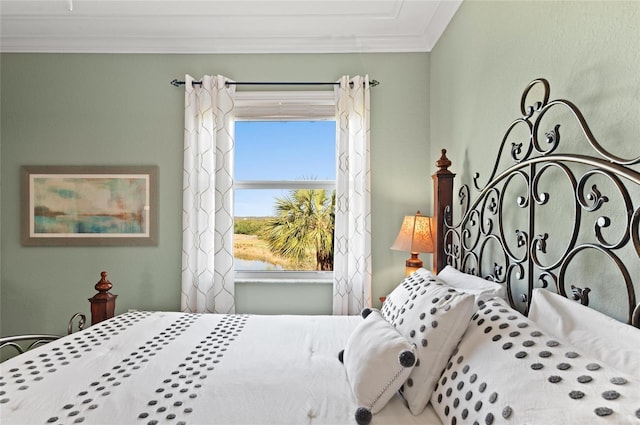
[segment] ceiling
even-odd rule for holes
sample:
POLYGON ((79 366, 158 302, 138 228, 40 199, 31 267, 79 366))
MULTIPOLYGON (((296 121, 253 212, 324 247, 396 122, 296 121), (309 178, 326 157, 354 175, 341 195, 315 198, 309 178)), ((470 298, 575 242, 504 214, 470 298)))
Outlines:
POLYGON ((199 1, 181 0, 43 0, 0 0, 0 48, 2 52, 71 52, 94 53, 332 53, 365 52, 427 52, 431 50, 463 0, 203 0, 199 1))

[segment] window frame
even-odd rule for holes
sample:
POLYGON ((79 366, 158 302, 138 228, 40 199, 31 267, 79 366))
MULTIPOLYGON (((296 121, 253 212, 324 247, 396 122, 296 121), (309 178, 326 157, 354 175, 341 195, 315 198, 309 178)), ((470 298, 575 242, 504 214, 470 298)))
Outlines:
MULTIPOLYGON (((335 121, 337 126, 335 95, 333 91, 269 91, 237 92, 235 96, 234 115, 234 121, 335 121)), ((333 281, 333 271, 257 271, 253 270, 237 271, 234 266, 235 282, 240 283, 318 283, 325 284, 333 281)), ((240 189, 315 189, 336 190, 337 182, 333 180, 248 180, 237 181, 234 177, 233 190, 240 189)))

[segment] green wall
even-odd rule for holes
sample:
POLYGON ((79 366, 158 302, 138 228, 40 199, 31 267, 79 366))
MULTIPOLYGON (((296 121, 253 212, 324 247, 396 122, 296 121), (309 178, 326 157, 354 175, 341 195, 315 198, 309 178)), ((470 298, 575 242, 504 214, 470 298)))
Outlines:
MULTIPOLYGON (((457 172, 468 180, 472 170, 468 169, 468 158, 492 159, 506 128, 519 114, 520 96, 528 83, 538 77, 546 78, 551 83, 551 98, 566 98, 578 104, 604 148, 626 157, 639 156, 640 111, 640 1, 483 1, 465 0, 431 53, 430 76, 430 125, 431 152, 434 156, 441 147, 448 147, 457 172)), ((493 161, 486 164, 487 171, 493 161)))
MULTIPOLYGON (((1 307, 2 335, 32 332, 64 332, 68 318, 77 311, 89 313, 89 298, 102 270, 106 270, 117 294, 117 313, 132 309, 179 309, 180 293, 183 112, 183 89, 172 87, 168 81, 190 74, 196 77, 209 73, 222 74, 239 81, 334 81, 344 74, 368 74, 382 83, 372 91, 371 155, 374 299, 389 292, 403 276, 406 253, 389 251, 404 215, 429 210, 432 167, 429 158, 428 131, 428 53, 406 54, 254 55, 177 55, 1 54, 1 234, 1 307), (21 165, 135 165, 158 164, 160 175, 160 241, 158 247, 21 247, 19 233, 19 171, 21 165)), ((237 287, 237 312, 272 313, 331 313, 331 286, 249 285, 237 287)))
MULTIPOLYGON (((476 170, 484 178, 488 177, 502 139, 510 123, 520 116, 520 97, 529 82, 541 76, 550 82, 552 99, 564 98, 572 101, 581 109, 595 136, 604 148, 624 158, 640 157, 640 2, 596 1, 526 1, 496 2, 465 0, 430 55, 430 146, 432 158, 445 146, 458 180, 469 184, 476 170)), ((602 274, 601 257, 578 269, 570 282, 582 286, 587 285, 602 274)), ((579 152, 595 155, 580 136, 573 138, 578 129, 566 124, 574 121, 564 120, 561 129, 561 147, 571 142, 579 152)), ((612 293, 605 294, 592 294, 594 299, 604 296, 602 309, 615 315, 626 298, 612 293)), ((640 274, 640 264, 636 253, 628 252, 630 275, 636 279, 640 274)), ((552 218, 546 222, 538 222, 554 235, 560 230, 552 218)), ((617 202, 618 212, 624 214, 624 208, 617 202)), ((592 221, 587 231, 593 234, 592 221)), ((557 214, 568 214, 559 208, 557 214)))

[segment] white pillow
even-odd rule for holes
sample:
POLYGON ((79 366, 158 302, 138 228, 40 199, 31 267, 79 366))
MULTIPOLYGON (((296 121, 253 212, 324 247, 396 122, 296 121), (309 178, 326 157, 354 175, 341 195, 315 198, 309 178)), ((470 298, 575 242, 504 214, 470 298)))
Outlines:
POLYGON ((474 294, 476 299, 476 304, 481 301, 485 301, 494 297, 499 297, 506 300, 506 287, 497 283, 488 280, 483 278, 462 272, 449 265, 447 265, 444 269, 439 272, 437 276, 450 286, 464 292, 474 294))
POLYGON ((640 378, 640 329, 618 321, 595 310, 545 289, 535 288, 533 292, 529 315, 529 319, 533 320, 542 330, 558 337, 566 339, 585 353, 628 373, 640 378))
POLYGON ((388 296, 383 305, 383 314, 403 335, 416 344, 418 360, 407 381, 401 390, 411 412, 415 415, 420 414, 427 405, 435 384, 468 324, 474 310, 474 297, 451 288, 438 279, 430 271, 423 270, 410 275, 388 296))
POLYGON ((556 425, 579 424, 638 424, 640 419, 640 380, 587 355, 571 344, 539 329, 535 324, 513 309, 503 300, 495 298, 479 308, 441 377, 431 399, 432 406, 444 424, 464 423, 499 424, 533 424, 556 425))
POLYGON ((363 312, 364 319, 352 332, 344 350, 339 356, 345 365, 346 373, 358 406, 355 416, 358 424, 365 425, 371 421, 372 414, 379 412, 395 394, 406 380, 414 366, 416 361, 415 346, 399 333, 393 326, 382 317, 379 311, 366 308, 363 312))

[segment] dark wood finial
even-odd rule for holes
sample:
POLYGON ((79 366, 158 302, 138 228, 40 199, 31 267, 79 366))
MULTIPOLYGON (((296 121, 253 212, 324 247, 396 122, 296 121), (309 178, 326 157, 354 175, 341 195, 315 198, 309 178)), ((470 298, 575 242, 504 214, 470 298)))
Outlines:
POLYGON ((441 153, 441 157, 436 161, 436 165, 439 169, 439 171, 437 172, 448 171, 448 167, 451 166, 451 161, 447 158, 446 154, 447 150, 442 148, 441 153))
POLYGON ((445 255, 446 247, 451 245, 451 235, 445 236, 445 222, 451 223, 452 217, 451 210, 447 215, 446 210, 453 205, 453 179, 456 175, 447 169, 451 166, 451 162, 446 155, 446 149, 442 149, 440 158, 436 163, 438 170, 432 176, 434 184, 434 207, 433 216, 436 220, 435 231, 435 251, 433 255, 434 267, 434 272, 438 272, 446 266, 447 260, 445 255))
POLYGON ((91 323, 93 325, 107 319, 114 317, 115 311, 115 301, 118 295, 111 294, 109 291, 113 286, 107 277, 107 272, 102 270, 100 281, 93 286, 99 292, 89 299, 91 306, 91 323))
POLYGON ((111 289, 113 285, 111 283, 107 278, 107 274, 106 270, 101 272, 101 277, 100 281, 96 283, 95 288, 95 289, 101 293, 103 293, 107 292, 111 289))

